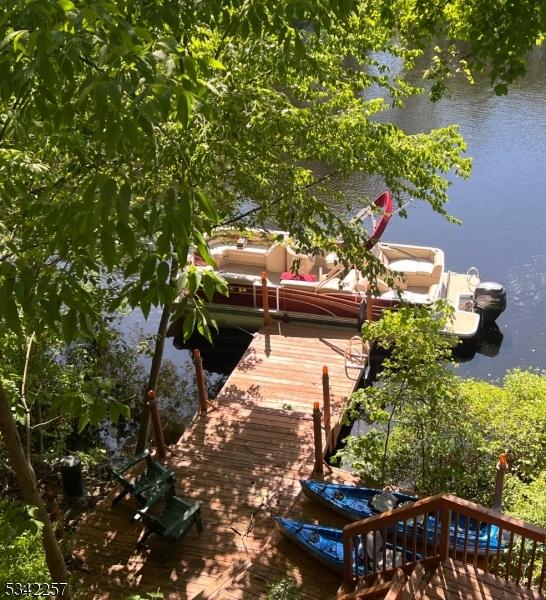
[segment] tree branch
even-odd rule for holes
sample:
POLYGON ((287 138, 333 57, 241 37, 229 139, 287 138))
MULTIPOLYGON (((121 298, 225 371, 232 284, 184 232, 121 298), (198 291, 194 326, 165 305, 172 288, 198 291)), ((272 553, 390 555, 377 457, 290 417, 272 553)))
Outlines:
MULTIPOLYGON (((247 217, 258 212, 262 209, 262 205, 261 205, 249 210, 223 222, 217 227, 223 227, 231 224, 247 217)), ((308 189, 337 174, 341 173, 341 169, 337 169, 322 177, 306 185, 305 188, 308 189)), ((270 205, 278 204, 283 198, 283 196, 279 196, 279 197, 273 200, 270 205)))
POLYGON ((21 401, 25 410, 26 415, 25 418, 25 451, 27 460, 31 465, 31 442, 32 438, 31 433, 31 412, 26 400, 26 387, 32 347, 35 339, 35 332, 33 332, 28 340, 25 360, 21 384, 20 395, 21 401))

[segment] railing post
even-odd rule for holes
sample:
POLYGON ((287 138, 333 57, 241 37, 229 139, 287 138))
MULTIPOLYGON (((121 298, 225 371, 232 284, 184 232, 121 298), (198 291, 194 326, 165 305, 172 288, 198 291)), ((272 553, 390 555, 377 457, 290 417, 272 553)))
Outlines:
POLYGON ((198 392, 200 411, 202 413, 206 413, 208 401, 205 384, 203 367, 202 366, 202 361, 199 349, 194 349, 194 362, 196 373, 197 386, 198 392))
POLYGON ((263 324, 265 328, 271 324, 271 317, 269 311, 269 302, 268 293, 267 278, 267 274, 265 271, 261 273, 262 285, 262 295, 263 317, 263 324))
POLYGON ((443 560, 449 558, 450 533, 451 519, 451 511, 448 507, 447 503, 443 501, 440 505, 441 515, 441 533, 439 551, 440 559, 443 560))
POLYGON ((496 466, 496 477, 494 498, 492 506, 493 510, 501 512, 502 504, 502 499, 504 480, 506 471, 508 467, 507 463, 508 455, 507 451, 499 455, 499 460, 496 466))
POLYGON ((345 593, 352 592, 354 585, 352 564, 353 552, 353 537, 344 532, 343 537, 344 558, 343 567, 343 588, 345 593))
POLYGON ((368 292, 366 295, 366 319, 368 323, 371 323, 373 318, 372 309, 372 297, 371 293, 368 292))
POLYGON ((150 389, 147 393, 148 403, 154 432, 154 436, 156 444, 158 457, 162 459, 166 458, 166 448, 157 404, 155 391, 150 389))
POLYGON ((328 368, 325 364, 323 368, 322 380, 323 394, 324 426, 327 443, 329 443, 329 439, 331 426, 331 419, 330 394, 329 375, 328 368))
POLYGON ((314 468, 313 472, 319 475, 323 475, 324 471, 323 464, 322 443, 321 420, 321 413, 319 407, 319 403, 315 402, 313 406, 313 420, 314 442, 314 456, 315 454, 314 468))

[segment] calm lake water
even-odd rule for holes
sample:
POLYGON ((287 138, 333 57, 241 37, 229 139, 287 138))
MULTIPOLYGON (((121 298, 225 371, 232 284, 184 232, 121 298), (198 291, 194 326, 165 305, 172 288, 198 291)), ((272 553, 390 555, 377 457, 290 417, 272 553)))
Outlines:
MULTIPOLYGON (((431 129, 458 123, 468 146, 467 153, 473 160, 472 174, 468 180, 454 179, 449 195, 449 212, 464 222, 461 226, 450 224, 425 205, 415 204, 410 208, 408 219, 395 218, 391 221, 383 237, 383 241, 435 246, 444 249, 447 269, 465 273, 470 265, 478 267, 482 279, 500 282, 506 287, 508 307, 497 323, 504 337, 497 356, 491 357, 478 354, 470 361, 461 363, 459 370, 460 375, 491 379, 502 377, 506 370, 515 367, 546 367, 546 180, 546 52, 533 53, 526 78, 510 88, 508 96, 496 97, 486 81, 478 81, 472 87, 461 80, 450 85, 450 97, 433 104, 424 96, 412 98, 404 110, 387 112, 387 118, 409 133, 426 132, 431 129)), ((349 183, 352 193, 380 193, 381 187, 355 176, 349 183)))
MULTIPOLYGON (((405 109, 385 113, 386 117, 412 134, 457 123, 468 144, 468 155, 473 158, 473 171, 469 180, 455 180, 449 194, 449 211, 464 222, 461 226, 450 224, 424 205, 414 204, 409 211, 409 219, 393 218, 384 236, 384 241, 435 246, 444 249, 447 269, 465 273, 470 266, 477 266, 483 280, 499 281, 507 288, 508 308, 497 322, 504 338, 496 356, 476 354, 472 360, 460 363, 460 375, 493 380, 502 377, 506 370, 515 367, 544 367, 546 360, 546 206, 546 54, 537 51, 530 60, 528 77, 512 87, 508 96, 496 97, 486 81, 477 81, 473 87, 462 81, 451 83, 449 97, 432 104, 425 95, 409 100, 405 109)), ((165 354, 188 380, 187 391, 189 399, 195 396, 193 369, 188 350, 177 350, 169 339, 165 354)), ((356 175, 342 187, 355 195, 376 195, 383 190, 382 184, 356 175)), ((155 333, 160 313, 152 313, 147 323, 135 315, 126 318, 122 326, 125 331, 143 330, 147 334, 155 333)), ((211 373, 208 377, 212 393, 222 382, 222 378, 211 373)))

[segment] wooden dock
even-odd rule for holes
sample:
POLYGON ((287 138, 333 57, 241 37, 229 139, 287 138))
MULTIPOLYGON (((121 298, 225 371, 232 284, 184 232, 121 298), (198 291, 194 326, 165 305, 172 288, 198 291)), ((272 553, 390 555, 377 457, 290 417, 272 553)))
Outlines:
MULTIPOLYGON (((78 531, 75 552, 83 561, 88 572, 80 572, 77 597, 93 600, 128 597, 132 594, 160 590, 168 600, 227 598, 250 599, 263 597, 268 586, 289 575, 297 581, 305 598, 334 597, 342 579, 300 552, 276 533, 273 516, 280 515, 343 526, 344 520, 302 497, 298 480, 310 476, 314 467, 312 405, 323 402, 322 365, 329 366, 332 432, 337 432, 342 411, 360 378, 361 370, 346 367, 346 352, 356 331, 350 329, 276 322, 256 336, 215 400, 216 408, 197 415, 164 462, 177 473, 177 495, 203 501, 204 532, 198 535, 194 527, 165 566, 160 562, 165 542, 152 536, 148 550, 141 552, 135 549, 141 526, 130 521, 132 510, 129 502, 111 507, 112 495, 99 505, 78 531)), ((335 479, 351 479, 346 473, 334 472, 335 479)))

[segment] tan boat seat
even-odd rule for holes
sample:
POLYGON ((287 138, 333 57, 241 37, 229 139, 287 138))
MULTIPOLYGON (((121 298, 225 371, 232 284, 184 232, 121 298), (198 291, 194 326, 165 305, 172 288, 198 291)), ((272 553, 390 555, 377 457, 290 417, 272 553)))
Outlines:
POLYGON ((283 288, 292 289, 297 289, 309 291, 314 291, 317 285, 317 282, 311 282, 299 280, 285 279, 281 279, 280 283, 283 288))
POLYGON ((266 249, 249 247, 244 249, 231 248, 227 249, 228 259, 224 264, 236 264, 256 266, 265 268, 266 260, 266 249))
POLYGON ((291 271, 295 270, 294 262, 299 261, 299 265, 297 271, 302 274, 308 274, 313 269, 314 265, 314 259, 307 254, 299 254, 295 252, 289 245, 286 249, 286 271, 291 271))
POLYGON ((285 271, 287 256, 287 248, 283 244, 275 243, 267 252, 265 256, 265 268, 268 273, 281 273, 285 271))
POLYGON ((381 299, 399 301, 399 300, 414 304, 429 304, 430 300, 429 296, 427 292, 423 293, 416 292, 407 290, 400 290, 399 292, 394 290, 390 290, 381 294, 381 299))
POLYGON ((390 270, 406 273, 420 274, 427 275, 431 275, 433 270, 434 264, 429 261, 423 261, 408 259, 403 259, 390 262, 388 266, 390 270))
POLYGON ((358 274, 356 269, 351 269, 345 277, 343 278, 341 283, 343 291, 348 291, 353 292, 358 286, 360 289, 360 285, 363 279, 362 275, 358 274))
POLYGON ((340 292, 343 288, 342 286, 340 289, 340 283, 342 280, 338 277, 334 277, 322 284, 315 290, 319 293, 325 293, 340 292))

